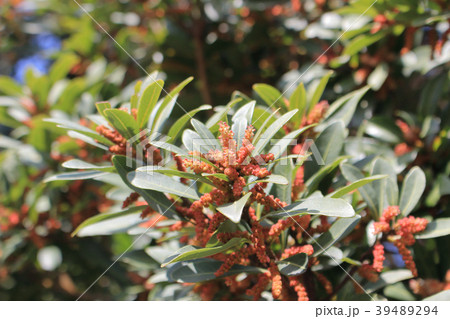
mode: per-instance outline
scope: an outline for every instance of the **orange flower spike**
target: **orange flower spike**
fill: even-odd
[[[384,210],[381,219],[380,217],[380,221],[389,223],[393,218],[400,214],[400,210],[398,206],[389,206]]]
[[[270,273],[272,282],[272,294],[274,299],[279,299],[282,293],[283,286],[282,279],[281,275],[276,264],[272,261],[269,268]]]
[[[402,241],[398,240],[394,242],[394,243],[402,257],[405,263],[406,268],[408,268],[412,273],[414,277],[417,277],[418,275],[417,269],[414,261],[411,255],[411,252],[406,247]]]
[[[377,281],[379,277],[373,266],[369,264],[363,264],[358,270],[358,274],[362,277],[366,279],[371,282],[375,282]]]
[[[269,284],[271,276],[270,277],[270,272],[266,272],[257,276],[258,279],[257,282],[252,288],[248,289],[247,288],[246,294],[252,296],[255,301],[259,299],[261,295],[262,292],[266,289],[268,284]]]
[[[309,301],[309,296],[308,298],[307,292],[303,284],[298,278],[294,277],[290,277],[289,280],[289,284],[292,288],[293,287],[297,294],[297,300],[300,301]]]
[[[374,271],[381,272],[383,269],[383,263],[385,259],[384,254],[384,246],[378,242],[374,247],[373,250],[373,258],[374,256],[373,264],[373,268],[376,270]]]

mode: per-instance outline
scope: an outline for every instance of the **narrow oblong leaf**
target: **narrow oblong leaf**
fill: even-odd
[[[310,99],[309,104],[308,110],[311,110],[319,101],[331,76],[334,73],[331,71],[321,78],[314,90]]]
[[[403,181],[401,193],[399,202],[399,206],[402,216],[407,216],[414,208],[419,201],[425,189],[426,183],[426,178],[424,173],[419,167],[415,166],[408,173]]]
[[[138,102],[137,123],[140,130],[144,129],[147,125],[150,115],[158,100],[160,95],[163,88],[164,82],[161,80],[157,80],[152,83],[146,87],[142,93]]]
[[[333,217],[351,217],[355,216],[355,212],[353,208],[349,203],[342,199],[331,198],[321,197],[315,197],[311,198],[308,198],[299,202],[295,202],[276,211],[268,213],[265,217],[281,218],[299,215],[304,214],[321,215]]]
[[[220,246],[211,247],[205,248],[201,248],[189,245],[182,248],[176,252],[172,255],[166,258],[160,267],[164,267],[169,264],[181,261],[185,261],[207,257],[216,254],[220,253],[225,252],[231,249],[238,248],[248,241],[247,239],[243,238],[239,238],[235,237],[230,240],[226,243]]]
[[[426,239],[440,237],[450,235],[450,218],[438,218],[433,221],[429,223],[424,231],[420,233],[415,235],[416,238],[421,239]]]
[[[115,155],[112,159],[113,164],[122,180],[129,188],[136,192],[140,194],[149,205],[157,212],[170,218],[179,218],[173,207],[173,203],[162,193],[158,191],[143,189],[134,186],[128,181],[127,174],[134,171],[136,168],[136,163],[125,156]]]
[[[347,194],[348,193],[353,191],[367,184],[377,180],[383,179],[387,177],[387,175],[372,175],[374,176],[367,177],[354,182],[348,185],[337,190],[332,193],[327,195],[327,197],[334,198],[339,198]]]
[[[189,121],[197,113],[204,110],[210,110],[212,107],[209,105],[203,105],[185,114],[176,121],[171,127],[168,133],[169,138],[170,136],[170,141],[175,141],[182,132],[184,128]]]
[[[191,123],[194,128],[199,135],[203,140],[207,141],[209,145],[210,145],[217,150],[221,150],[221,147],[217,140],[214,136],[204,124],[199,121],[195,119],[191,119]]]
[[[291,96],[290,96],[288,109],[291,110],[297,109],[298,111],[292,119],[293,122],[298,125],[307,111],[307,97],[305,88],[303,83],[300,83],[294,91]]]
[[[136,206],[138,207],[133,207],[124,211],[111,213],[98,214],[83,221],[71,234],[72,238],[73,237],[77,234],[84,228],[90,225],[91,225],[104,221],[109,220],[128,215],[133,214],[134,214],[143,210],[146,206]]]
[[[312,243],[314,250],[313,256],[315,257],[322,254],[330,247],[335,243],[346,236],[354,229],[361,219],[361,215],[357,215],[350,218],[341,218],[334,222],[328,231],[322,234]]]
[[[77,169],[85,169],[89,170],[92,169],[100,171],[111,172],[115,170],[116,169],[112,166],[108,165],[109,166],[100,166],[96,165],[77,159],[74,159],[66,161],[61,165],[66,168]]]
[[[405,280],[410,279],[414,277],[410,270],[402,269],[394,270],[384,272],[380,274],[379,279],[375,282],[371,282],[367,284],[362,288],[368,293],[372,293],[386,286]]]
[[[216,279],[215,272],[217,272],[223,263],[221,261],[205,258],[199,259],[188,261],[184,261],[176,263],[168,269],[167,276],[171,281],[179,282],[192,283],[206,281]],[[230,270],[220,277],[225,277],[242,273],[261,273],[267,270],[256,267],[238,265],[234,265]]]
[[[45,183],[53,181],[63,180],[67,181],[68,180],[81,180],[90,179],[106,175],[111,173],[99,171],[80,171],[78,172],[64,173],[52,176],[45,179],[44,182]]]
[[[115,109],[105,109],[104,113],[106,117],[109,122],[123,137],[127,139],[131,139],[139,133],[136,121],[134,119],[129,113],[123,110]]]
[[[286,124],[297,111],[296,109],[285,114],[272,123],[261,135],[259,139],[256,143],[253,153],[254,154],[259,154],[263,151],[264,147],[268,144],[273,136]]]
[[[279,271],[284,275],[287,276],[297,276],[303,273],[307,270],[308,260],[308,255],[305,253],[301,253],[281,260],[276,262],[278,266]]]
[[[239,223],[240,222],[243,210],[247,202],[251,195],[251,193],[249,192],[241,198],[235,202],[223,205],[216,208],[217,210],[218,211],[235,223]]]
[[[283,94],[277,89],[267,84],[255,84],[254,86],[253,84],[253,89],[263,100],[269,107],[276,106],[274,107],[281,108],[287,110],[287,107],[283,99]]]
[[[192,186],[188,186],[177,181],[172,178],[159,173],[152,173],[150,174],[145,172],[138,171],[134,172],[131,172],[126,175],[130,183],[134,186],[143,189],[148,189],[164,193],[172,194],[191,199],[198,200],[199,198],[198,194]]]

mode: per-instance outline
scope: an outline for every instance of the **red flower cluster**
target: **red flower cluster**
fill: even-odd
[[[417,270],[410,252],[406,246],[412,246],[415,242],[414,234],[424,231],[428,223],[427,219],[414,217],[413,216],[405,217],[396,221],[391,225],[396,216],[400,214],[400,209],[396,206],[390,206],[384,210],[383,214],[379,222],[374,223],[375,234],[383,233],[383,234],[387,235],[388,240],[392,241],[397,247],[405,262],[406,267],[411,270],[414,276],[417,276]],[[379,243],[377,243],[374,248],[373,252],[374,260],[373,266],[376,271],[381,272],[383,268],[384,252],[383,246]]]

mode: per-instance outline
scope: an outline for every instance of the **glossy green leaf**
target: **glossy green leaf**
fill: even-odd
[[[337,190],[332,193],[327,195],[327,197],[334,198],[340,198],[349,193],[365,185],[374,181],[383,179],[387,177],[387,175],[372,175],[374,176],[367,177],[360,180],[354,182]]]
[[[433,221],[429,223],[424,231],[415,235],[416,238],[421,239],[426,239],[440,237],[450,235],[450,218],[438,218]]]
[[[233,222],[235,223],[239,223],[240,222],[243,210],[247,202],[251,195],[251,193],[249,192],[238,200],[232,203],[222,205],[216,208],[217,210]]]
[[[341,218],[334,222],[328,231],[322,234],[315,240],[312,243],[314,250],[313,257],[318,256],[324,253],[327,249],[340,240],[346,236],[354,229],[361,219],[361,215],[357,215],[350,218]]]
[[[387,174],[387,179],[380,180],[373,183],[373,187],[374,191],[378,194],[380,203],[379,204],[379,209],[382,210],[387,206],[393,206],[398,204],[398,197],[399,195],[397,181],[397,175],[394,170],[392,166],[389,162],[382,158],[378,158],[374,161],[371,172],[371,175],[383,174]]]
[[[168,269],[167,276],[170,281],[190,283],[201,282],[216,279],[215,272],[222,266],[222,262],[212,259],[204,258],[195,260],[178,262]],[[265,269],[254,267],[238,265],[234,265],[230,270],[220,277],[225,277],[242,273],[261,273],[265,271]]]
[[[277,261],[278,268],[281,273],[282,274],[286,276],[296,276],[300,275],[306,271],[307,270],[308,262],[308,255],[304,253],[300,253],[290,257]]]
[[[291,110],[298,110],[298,111],[294,116],[292,119],[293,122],[298,125],[301,121],[307,110],[307,96],[305,88],[303,83],[300,83],[294,91],[290,97],[289,101],[289,105],[288,109]]]
[[[366,126],[366,134],[381,140],[385,142],[392,143],[401,143],[403,134],[393,120],[385,117],[379,117],[374,117],[367,121]]]
[[[188,186],[177,181],[172,178],[159,173],[150,173],[139,171],[128,173],[127,177],[130,183],[134,186],[138,188],[144,189],[148,189],[164,193],[172,194],[191,199],[198,200],[199,197],[193,186]]]
[[[414,278],[410,270],[402,269],[398,270],[393,270],[384,272],[380,274],[379,280],[373,283],[371,282],[367,284],[362,288],[368,293],[372,293],[386,286],[409,279]]]
[[[164,82],[161,80],[157,80],[152,83],[145,88],[141,95],[138,103],[137,124],[140,130],[146,128],[150,115],[158,100],[164,85]]]
[[[253,84],[253,89],[263,100],[269,107],[283,108],[281,109],[287,110],[287,107],[283,99],[283,94],[277,89],[269,85],[265,84],[255,84],[254,86]]]
[[[172,255],[166,258],[160,267],[164,267],[169,264],[181,261],[185,261],[207,257],[216,254],[220,253],[225,252],[231,249],[238,249],[245,243],[249,241],[244,238],[239,238],[235,237],[230,240],[226,243],[222,245],[218,246],[205,248],[201,248],[189,245],[183,247]]]
[[[416,205],[419,201],[425,189],[426,183],[426,178],[424,173],[419,167],[415,166],[408,173],[405,177],[403,183],[399,202],[399,206],[402,216],[407,216],[414,209]]]
[[[342,55],[353,55],[357,53],[364,48],[380,40],[386,36],[386,32],[381,32],[381,31],[374,34],[365,34],[358,36],[351,41],[345,48],[343,51]]]
[[[207,142],[212,148],[217,150],[221,150],[221,147],[218,141],[205,125],[199,121],[195,119],[191,119],[191,123],[194,128],[201,138]]]
[[[95,170],[109,172],[115,171],[114,167],[109,165],[105,166],[100,166],[96,165],[77,159],[74,159],[66,161],[61,165],[66,168],[77,169]]]
[[[199,112],[205,110],[210,110],[212,107],[208,105],[203,105],[185,114],[181,117],[173,124],[169,130],[168,135],[170,137],[170,141],[176,141],[178,137],[182,132],[184,128],[189,121],[191,119]]]
[[[1,92],[6,95],[11,96],[17,96],[19,97],[24,95],[23,91],[21,86],[11,78],[7,76],[0,76],[0,92]]]
[[[134,171],[136,168],[136,163],[125,156],[115,155],[112,159],[113,164],[115,167],[123,182],[131,189],[136,192],[140,194],[149,205],[157,212],[170,218],[174,218],[178,216],[173,207],[173,204],[164,194],[159,191],[148,190],[139,188],[134,186],[128,181],[127,174]]]
[[[357,189],[366,202],[371,211],[379,218],[380,217],[378,207],[379,202],[378,197],[374,189],[371,185],[365,185]],[[366,178],[363,174],[359,169],[354,166],[349,164],[344,163],[340,165],[343,176],[349,181],[354,182]]]
[[[104,113],[106,117],[109,122],[123,137],[127,139],[131,139],[139,133],[136,121],[134,119],[129,113],[123,110],[115,109],[105,109]]]
[[[80,180],[91,179],[97,177],[103,176],[109,174],[108,172],[96,171],[80,171],[78,172],[64,173],[56,175],[49,177],[44,180],[45,183],[53,181],[63,180],[67,181],[68,180]]]
[[[291,118],[297,111],[296,109],[285,114],[272,123],[261,135],[256,144],[254,149],[253,154],[260,154],[273,137]]]
[[[312,197],[301,201],[293,203],[273,212],[266,214],[265,217],[276,218],[282,218],[304,214],[321,215],[333,217],[351,217],[355,216],[355,212],[352,206],[346,201],[342,199],[331,198],[321,197]]]
[[[423,301],[450,301],[450,290],[445,290],[433,295],[423,299]]]
[[[312,110],[313,107],[319,102],[322,95],[329,80],[329,79],[333,73],[334,72],[330,71],[320,79],[316,86],[315,85],[314,90],[309,100],[309,103],[308,110]]]
[[[90,225],[92,225],[103,221],[115,219],[119,217],[126,216],[126,215],[135,214],[143,210],[146,206],[136,206],[138,207],[133,207],[128,209],[124,211],[111,213],[98,214],[83,221],[71,234],[72,237],[78,234],[81,230]]]
[[[333,162],[320,168],[314,175],[307,179],[306,183],[305,183],[307,191],[306,192],[308,196],[318,189],[319,185],[321,182],[323,180],[330,174],[337,169],[337,168],[341,162],[349,158],[349,156],[342,156],[338,158]]]

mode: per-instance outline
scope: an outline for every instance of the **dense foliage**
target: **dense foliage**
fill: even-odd
[[[449,84],[450,76],[449,8],[444,1],[363,1],[286,1],[279,4],[263,1],[150,1],[87,1],[80,8],[75,2],[62,6],[51,0],[39,2],[13,1],[1,8],[1,72],[9,75],[0,76],[1,169],[0,218],[0,299],[277,300],[395,300],[450,299],[450,261],[447,251],[450,244],[450,160]]]

